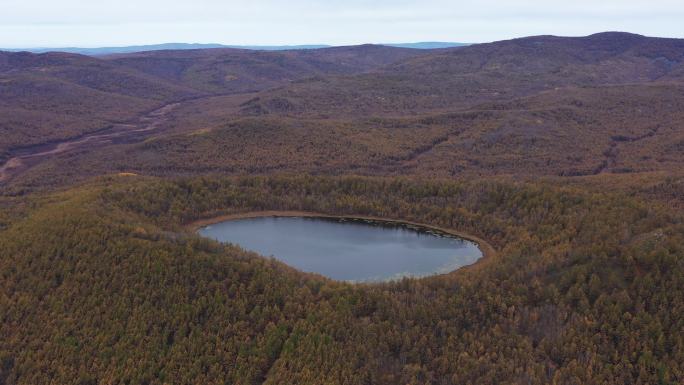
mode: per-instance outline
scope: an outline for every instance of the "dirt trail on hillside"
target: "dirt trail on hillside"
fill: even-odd
[[[10,159],[0,166],[0,185],[4,184],[39,163],[54,155],[84,149],[90,150],[110,144],[142,140],[158,130],[169,112],[181,104],[177,102],[165,105],[139,118],[134,123],[116,124],[105,130],[80,136],[76,138],[54,143],[37,145],[18,150]]]

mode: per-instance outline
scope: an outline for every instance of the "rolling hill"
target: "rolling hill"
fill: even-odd
[[[170,114],[164,124],[169,135],[158,136],[143,143],[86,154],[81,160],[69,157],[37,169],[32,184],[68,168],[70,178],[125,171],[166,176],[211,173],[225,174],[303,172],[331,174],[406,175],[441,177],[469,177],[485,175],[578,176],[603,173],[682,172],[684,86],[679,75],[682,67],[682,41],[611,33],[579,38],[535,37],[449,50],[438,50],[405,59],[395,57],[369,62],[357,52],[385,50],[371,46],[354,48],[354,69],[365,73],[353,75],[318,75],[254,93],[241,102],[233,96],[218,96],[187,101]],[[181,52],[182,56],[201,55],[201,60],[179,59],[195,64],[183,70],[159,76],[170,80],[186,77],[202,66],[225,74],[226,68],[212,65],[226,54],[219,50],[208,58],[204,52]],[[144,58],[155,57],[148,65],[159,72],[169,53],[151,53],[116,59],[133,66]],[[340,58],[349,53],[349,48],[295,53],[309,58],[308,63],[320,63],[310,57]],[[348,69],[337,64],[326,72],[343,72]],[[393,51],[400,57],[405,51]]]
[[[620,33],[604,33],[580,38],[539,36],[457,48],[418,50],[369,45],[308,50],[268,52],[233,49],[169,50],[94,57],[64,53],[0,53],[0,384],[376,384],[680,384],[684,379],[684,172],[684,41]],[[351,284],[296,270],[275,260],[200,237],[191,226],[195,221],[237,214],[280,210],[336,215],[392,218],[449,229],[485,240],[494,249],[474,265],[444,275],[377,284]]]
[[[262,52],[228,49],[158,51],[112,56],[100,59],[64,54],[52,54],[60,64],[49,72],[52,80],[87,86],[88,92],[110,92],[138,107],[174,100],[186,100],[164,117],[163,132],[141,144],[124,145],[62,157],[36,168],[24,181],[30,185],[51,180],[77,180],[104,173],[125,171],[166,176],[211,173],[231,174],[297,172],[456,177],[487,175],[535,175],[564,176],[630,172],[681,171],[683,41],[619,33],[604,33],[581,38],[540,36],[446,50],[421,51],[368,45],[300,51]],[[41,57],[22,53],[13,66],[36,74]],[[74,73],[87,73],[88,69],[102,73],[102,82],[110,77],[119,81],[101,84],[94,79],[73,77]],[[128,84],[118,74],[141,77],[140,87],[118,89],[111,84]],[[103,102],[101,111],[111,113],[114,108]],[[94,119],[98,108],[89,108],[88,119]],[[88,102],[97,104],[97,99],[85,93]],[[81,115],[68,122],[86,121]],[[158,81],[156,89],[144,81]],[[34,103],[42,99],[37,96],[28,98]]]
[[[393,115],[410,113],[445,112],[472,107],[484,102],[508,100],[558,88],[643,83],[658,81],[681,81],[684,69],[684,40],[652,38],[624,33],[604,33],[581,38],[570,38],[547,36],[532,37],[439,51],[405,60],[369,74],[304,80],[264,95],[245,109],[248,114],[277,113],[308,116],[319,114],[334,115],[376,114]]]
[[[370,45],[327,48],[311,50],[295,50],[274,52],[228,49],[166,51],[154,51],[104,57],[108,61],[199,89],[214,93],[223,93],[252,92],[283,85],[290,81],[325,75],[354,74],[370,71],[406,58],[421,55],[421,51],[410,49]]]
[[[32,54],[28,53],[0,53],[0,110],[3,134],[0,138],[0,152],[7,151],[15,147],[24,147],[77,136],[105,128],[113,123],[132,119],[168,101],[198,95],[197,91],[150,76],[135,70],[115,65],[85,56],[61,53]]]
[[[102,59],[67,53],[47,53],[41,54],[0,52],[0,110],[3,134],[0,140],[0,155],[12,149],[62,140],[105,129],[113,124],[126,122],[169,103],[217,94],[231,94],[256,91],[285,84],[293,80],[318,75],[363,72],[417,54],[416,50],[374,46],[361,46],[309,51],[264,52],[228,49],[154,52]]]

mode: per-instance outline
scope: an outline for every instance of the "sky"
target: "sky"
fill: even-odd
[[[344,45],[366,43],[400,43],[426,41],[478,43],[533,35],[550,34],[564,36],[581,36],[604,31],[622,31],[654,36],[684,38],[684,0],[378,0],[374,1],[350,0],[94,0],[0,0],[0,47],[9,48],[118,46],[174,42],[191,43],[219,43],[233,45],[272,45],[317,44]]]

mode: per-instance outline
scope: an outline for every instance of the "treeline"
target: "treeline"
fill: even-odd
[[[110,178],[58,196],[0,232],[0,384],[72,383],[77,384],[289,384],[677,384],[684,380],[684,252],[684,227],[678,214],[620,193],[597,193],[545,183],[516,183],[500,181],[430,182],[391,178],[323,177],[252,177],[166,181],[148,178]],[[255,210],[303,210],[334,214],[370,215],[415,221],[465,231],[489,240],[498,250],[497,256],[462,272],[425,279],[375,285],[350,285],[295,271],[282,264],[204,239],[186,231],[184,225],[199,218]]]

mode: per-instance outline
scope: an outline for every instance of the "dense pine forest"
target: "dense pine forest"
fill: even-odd
[[[71,383],[76,384],[162,384],[167,383],[234,384],[398,384],[503,384],[677,384],[684,378],[684,302],[683,225],[681,214],[668,209],[667,199],[647,202],[644,194],[626,191],[599,192],[547,182],[516,182],[501,179],[464,182],[356,177],[270,177],[163,179],[129,176],[112,176],[98,179],[77,188],[32,199],[3,219],[6,230],[0,231],[2,324],[0,343],[0,382],[11,384]],[[384,216],[457,229],[488,239],[498,252],[472,266],[446,275],[381,284],[352,285],[298,272],[276,261],[198,237],[186,225],[195,219],[256,210],[302,210],[322,213]],[[672,190],[672,181],[657,185],[662,190]]]

